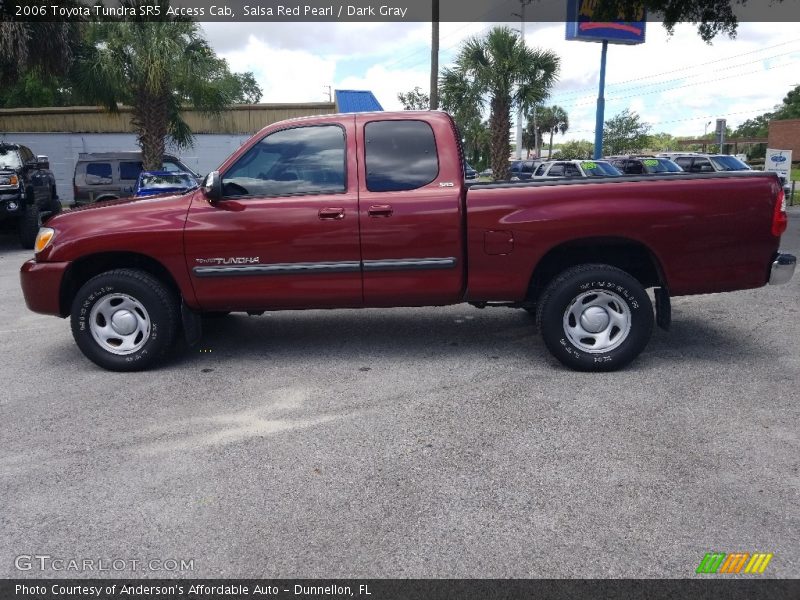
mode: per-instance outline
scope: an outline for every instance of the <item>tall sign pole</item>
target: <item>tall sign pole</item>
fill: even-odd
[[[644,43],[645,39],[646,19],[646,14],[642,6],[636,16],[637,21],[619,21],[601,22],[593,19],[596,0],[567,0],[566,40],[602,42],[601,59],[599,78],[599,89],[597,103],[594,150],[593,155],[596,160],[602,156],[602,148],[605,102],[604,94],[608,43],[633,45]]]
[[[608,44],[608,40],[603,40],[602,43],[600,72],[599,77],[599,89],[597,101],[596,118],[594,147],[593,158],[598,160],[602,155],[603,133],[604,117],[605,101],[604,94],[606,65]]]
[[[515,156],[518,160],[522,158],[523,116],[523,110],[521,105],[517,107],[516,124],[516,143]],[[519,0],[522,12],[513,14],[520,17],[520,37],[522,45],[525,46],[525,7],[533,0]]]

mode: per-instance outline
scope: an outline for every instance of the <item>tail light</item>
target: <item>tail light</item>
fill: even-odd
[[[779,237],[784,233],[787,228],[788,220],[786,210],[786,201],[783,189],[780,189],[777,196],[774,209],[771,231],[773,236]]]

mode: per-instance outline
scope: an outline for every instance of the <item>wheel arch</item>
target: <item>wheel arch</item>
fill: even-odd
[[[59,297],[59,308],[62,318],[69,315],[73,299],[81,286],[93,277],[110,270],[121,268],[132,268],[144,271],[154,276],[170,288],[178,297],[182,297],[183,293],[174,276],[162,263],[148,255],[134,252],[117,251],[92,254],[85,256],[73,261],[65,273],[62,280]]]
[[[641,242],[629,238],[619,237],[595,237],[568,241],[553,247],[541,258],[534,269],[529,282],[526,301],[535,303],[545,288],[558,274],[571,267],[586,263],[607,264],[618,268],[628,273],[639,281],[643,287],[664,287],[667,283],[661,263],[651,249]]]

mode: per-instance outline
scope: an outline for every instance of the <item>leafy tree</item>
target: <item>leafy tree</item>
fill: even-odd
[[[80,93],[100,103],[114,113],[120,104],[132,106],[132,124],[143,153],[143,163],[147,170],[161,167],[167,139],[179,147],[191,146],[193,139],[190,129],[179,112],[186,105],[214,114],[247,94],[260,96],[260,90],[253,89],[253,78],[238,79],[231,74],[225,61],[216,57],[195,23],[184,18],[159,21],[112,21],[89,24],[87,33],[88,49],[78,61],[76,85]],[[247,92],[241,88],[242,82],[251,87]],[[137,6],[138,0],[123,3]]]
[[[556,133],[565,134],[569,127],[568,113],[564,109],[556,105],[545,107],[537,112],[537,123],[540,133],[549,133],[549,152],[548,156],[552,156],[553,146],[553,135]]]
[[[12,10],[15,6],[10,2],[0,4],[0,85],[6,86],[14,84],[31,71],[37,71],[45,76],[62,76],[68,72],[80,41],[79,24],[74,22],[19,21],[14,19]],[[78,3],[68,0],[59,4],[62,6],[73,6]]]
[[[487,125],[482,118],[480,95],[473,86],[457,72],[452,69],[445,69],[439,79],[440,107],[452,115],[462,136],[465,156],[470,164],[475,168],[482,169],[488,165],[488,146],[490,138]]]
[[[782,104],[776,108],[773,118],[780,120],[800,118],[800,85],[796,85],[792,90],[790,90],[784,98]]]
[[[649,139],[649,149],[652,150],[661,152],[668,151],[675,151],[682,150],[676,138],[670,134],[665,132],[661,132],[656,134],[651,135]]]
[[[397,96],[398,100],[403,104],[404,110],[428,110],[430,106],[430,99],[428,94],[424,93],[419,86],[415,86],[414,89],[405,93],[398,93]]]
[[[593,143],[585,140],[573,140],[563,143],[556,151],[557,155],[559,159],[588,159],[592,158],[594,146]]]
[[[641,121],[637,112],[626,109],[605,122],[603,137],[603,155],[613,155],[639,152],[648,147],[650,125]]]
[[[474,109],[480,111],[488,104],[490,112],[489,124],[490,134],[490,164],[497,179],[508,179],[509,135],[512,108],[520,107],[524,110],[543,100],[556,80],[559,69],[559,58],[554,52],[529,48],[522,43],[517,33],[507,27],[495,27],[484,38],[474,37],[466,41],[457,55],[454,69],[445,70],[442,80],[463,79],[461,85],[466,93],[462,102],[476,102]]]

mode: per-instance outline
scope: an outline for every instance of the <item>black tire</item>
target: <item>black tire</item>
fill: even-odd
[[[21,247],[25,249],[33,249],[38,232],[41,225],[41,214],[38,206],[34,203],[26,206],[23,213],[20,217],[19,224],[19,236]]]
[[[178,297],[160,281],[148,273],[133,269],[116,269],[93,277],[80,288],[72,303],[71,312],[71,326],[74,339],[85,356],[101,367],[114,371],[137,371],[149,368],[160,359],[173,347],[179,327],[180,318]],[[118,332],[106,317],[112,310],[114,319],[126,310],[129,314],[121,317],[135,323],[134,330],[115,338]],[[130,345],[128,350],[122,346],[126,343]],[[100,332],[103,326],[108,332]]]
[[[588,264],[567,269],[547,286],[538,305],[537,324],[546,346],[553,356],[570,368],[581,371],[612,371],[625,367],[642,352],[651,337],[654,320],[652,304],[646,291],[636,279],[620,269],[602,264]]]

